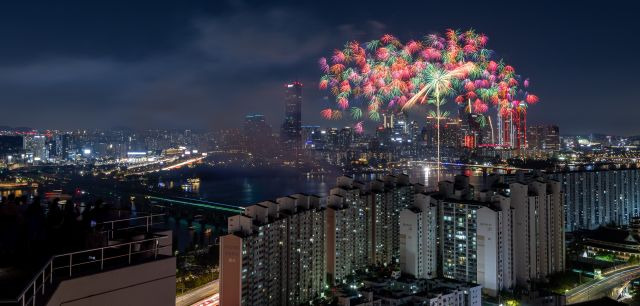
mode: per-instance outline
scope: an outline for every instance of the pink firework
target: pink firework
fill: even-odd
[[[323,58],[320,58],[318,62],[321,70],[325,73],[329,73],[330,69],[329,64],[328,66],[326,58],[322,57]]]
[[[326,90],[328,86],[329,81],[327,80],[321,80],[319,84],[319,89],[322,90]]]
[[[321,116],[326,119],[332,119],[333,110],[331,109],[325,109],[321,111]]]
[[[494,61],[489,61],[488,65],[487,66],[487,70],[491,72],[492,73],[496,71],[498,67],[498,64]]]
[[[333,63],[339,63],[341,64],[345,62],[346,58],[345,54],[341,51],[339,50],[335,50],[333,55],[332,58]]]
[[[479,99],[476,99],[474,103],[473,104],[474,112],[479,113],[484,113],[488,111],[488,105],[483,102]]]
[[[345,98],[339,98],[338,100],[338,104],[340,108],[344,110],[348,108],[349,106],[349,101]]]

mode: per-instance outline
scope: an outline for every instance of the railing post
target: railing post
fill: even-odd
[[[101,248],[101,270],[103,270],[104,262],[104,248]]]
[[[115,238],[114,237],[114,230],[115,232],[114,227],[114,223],[112,220],[111,225],[111,239]]]
[[[32,305],[35,306],[36,304],[36,283],[34,280],[33,287],[33,292]]]
[[[53,258],[50,262],[50,277],[49,279],[51,285],[53,281],[53,260],[54,260]]]
[[[131,255],[132,249],[131,251],[132,245],[133,244],[129,243],[129,247],[128,258],[128,263],[131,264]]]
[[[45,292],[45,275],[46,271],[42,271],[42,292],[43,296]]]
[[[72,275],[72,258],[73,254],[70,254],[69,257],[69,277],[73,276]]]
[[[159,242],[157,238],[156,237],[155,242],[154,255],[154,259],[157,259],[158,252],[158,248]]]
[[[144,218],[146,219],[146,232],[149,232],[149,217]]]

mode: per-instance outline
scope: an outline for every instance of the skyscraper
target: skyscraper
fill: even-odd
[[[55,138],[55,154],[59,159],[66,160],[68,157],[69,150],[70,148],[71,136],[72,135],[64,133],[66,134],[57,135]]]
[[[298,82],[294,82],[285,85],[285,116],[282,128],[281,136],[284,147],[290,153],[296,153],[301,147],[302,137],[301,111],[302,103],[302,83]]]
[[[245,116],[243,131],[244,133],[244,148],[253,154],[258,155],[265,155],[269,153],[272,146],[273,146],[272,129],[266,121],[265,116],[260,114],[251,114]]]
[[[32,158],[31,162],[36,161],[45,161],[48,157],[46,150],[46,137],[43,135],[25,135],[23,142],[24,148],[27,154],[32,154]]]
[[[560,148],[559,129],[557,125],[541,125],[528,128],[527,135],[527,142],[528,148],[532,150],[536,150],[544,152],[551,153],[557,152]]]

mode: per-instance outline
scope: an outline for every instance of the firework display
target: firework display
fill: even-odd
[[[320,89],[327,90],[335,97],[335,104],[322,111],[322,116],[327,119],[352,118],[355,122],[355,130],[362,133],[365,120],[379,121],[383,114],[391,114],[421,105],[430,105],[429,116],[439,119],[449,117],[449,112],[441,108],[448,100],[452,100],[475,118],[481,126],[492,123],[489,113],[496,114],[498,139],[493,138],[494,130],[491,125],[492,144],[507,147],[518,147],[525,144],[527,106],[538,102],[538,97],[527,92],[530,83],[528,79],[522,81],[516,74],[514,68],[503,61],[492,59],[493,51],[487,48],[488,36],[469,30],[464,32],[448,29],[444,35],[432,34],[426,36],[421,40],[413,40],[403,43],[397,38],[389,34],[363,44],[354,41],[346,43],[343,49],[334,51],[330,58],[320,58],[319,65],[324,74],[319,83]]]

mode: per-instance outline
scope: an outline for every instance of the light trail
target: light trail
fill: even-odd
[[[206,156],[202,156],[202,157],[195,158],[169,166],[164,168],[161,169],[163,170],[169,170],[181,167],[201,160],[205,158],[206,158]]]
[[[198,302],[192,305],[193,306],[216,306],[220,305],[219,298],[219,293],[217,293],[212,296],[208,298]]]
[[[177,204],[192,206],[209,209],[213,209],[236,213],[240,213],[244,212],[244,207],[230,205],[204,201],[200,200],[188,199],[178,199],[168,198],[153,196],[147,196],[148,198],[161,201],[164,201]],[[197,202],[204,202],[210,204],[199,203]]]
[[[614,286],[618,283],[626,281],[629,278],[633,279],[640,275],[640,267],[636,267],[616,272],[595,282],[581,285],[571,290],[566,294],[567,300],[567,304],[572,304],[598,298],[603,292],[607,295],[606,291],[607,291],[609,287]]]

